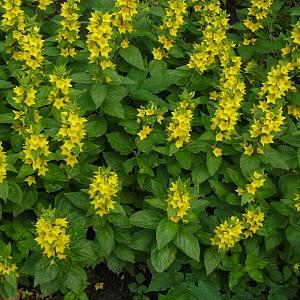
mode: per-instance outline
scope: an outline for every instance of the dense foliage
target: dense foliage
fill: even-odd
[[[279,300],[299,298],[300,236],[300,191],[299,186],[300,146],[300,20],[300,8],[295,1],[267,0],[234,1],[198,0],[139,1],[135,0],[0,0],[0,200],[0,295],[6,299],[14,297],[19,287],[30,288],[37,285],[45,296],[61,292],[66,300],[87,298],[85,290],[88,283],[85,269],[105,261],[113,273],[126,269],[133,274],[136,264],[145,263],[153,275],[150,285],[145,283],[142,273],[137,274],[137,282],[129,286],[138,299],[146,299],[148,292],[161,292],[159,299],[262,299]]]

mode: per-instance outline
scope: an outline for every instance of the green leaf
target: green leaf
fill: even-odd
[[[71,78],[73,82],[78,83],[92,83],[93,81],[91,77],[88,73],[84,72],[79,72],[81,73],[77,73],[71,74]]]
[[[51,265],[48,260],[49,259],[43,258],[36,264],[36,268],[34,280],[34,285],[44,284],[53,280],[58,276],[59,270],[58,266],[55,264],[53,264]]]
[[[14,182],[10,181],[8,184],[9,188],[9,190],[7,198],[12,202],[20,205],[22,202],[22,191],[19,185]]]
[[[229,287],[232,291],[232,288],[238,284],[241,278],[245,273],[245,272],[244,268],[240,265],[238,265],[229,273],[228,284],[229,282]]]
[[[195,260],[199,262],[200,258],[200,248],[199,243],[195,236],[191,233],[185,230],[180,229],[177,233],[175,239],[174,238],[174,243],[177,247],[178,248],[188,256]]]
[[[257,155],[253,155],[249,156],[244,154],[242,154],[240,160],[240,167],[243,174],[246,178],[249,178],[253,173],[253,172],[257,170],[260,164],[260,160],[258,156]]]
[[[190,151],[184,150],[179,150],[175,155],[176,159],[179,163],[183,169],[189,170],[191,167],[192,160]]]
[[[97,243],[99,246],[97,250],[98,250],[98,255],[102,258],[106,258],[110,255],[114,248],[114,233],[112,228],[110,225],[106,225],[99,229],[96,229],[96,235]]]
[[[300,16],[300,6],[296,6],[298,7],[294,7],[291,12],[291,15],[294,16]]]
[[[220,257],[217,251],[216,250],[211,248],[211,249],[206,250],[204,254],[204,262],[207,275],[209,275],[218,265],[220,261]]]
[[[132,236],[132,241],[129,246],[133,249],[136,250],[148,252],[150,252],[152,244],[156,243],[155,242],[155,234],[153,230],[144,229],[133,233]]]
[[[13,85],[10,81],[0,80],[0,90],[3,89],[8,89],[12,87],[13,87]]]
[[[140,227],[150,229],[156,229],[157,226],[159,222],[162,218],[162,215],[156,211],[152,210],[142,210],[135,213],[130,216],[129,220],[131,224]]]
[[[213,151],[208,151],[206,157],[206,164],[210,175],[212,176],[216,173],[220,166],[222,162],[222,158],[221,156],[217,157],[211,152]]]
[[[0,114],[0,124],[12,124],[14,121],[14,114],[12,113],[3,113],[5,114]]]
[[[165,218],[166,219],[161,220],[158,225],[156,231],[156,236],[158,251],[172,241],[178,231],[179,227],[179,224],[173,222]]]
[[[124,261],[129,261],[127,262],[135,263],[135,252],[127,246],[123,244],[117,244],[116,249],[115,247],[114,253],[118,258]]]
[[[170,244],[159,250],[158,250],[157,246],[154,250],[151,251],[151,261],[153,266],[156,271],[161,273],[162,272],[166,270],[172,263],[175,259],[177,250],[175,249],[177,248]]]
[[[63,170],[57,165],[53,163],[49,163],[48,166],[48,170],[45,175],[45,176],[41,177],[46,181],[68,181],[68,179],[65,174]]]
[[[87,284],[87,278],[85,270],[74,264],[73,264],[70,271],[69,271],[67,276],[63,283],[64,286],[72,291],[76,292],[74,293],[78,293],[83,290],[84,290]]]
[[[99,137],[105,134],[105,133],[107,129],[107,123],[105,119],[101,117],[95,116],[91,116],[93,117],[90,117],[86,125],[86,129],[89,137]]]
[[[4,275],[1,281],[5,291],[5,297],[6,299],[10,299],[16,296],[17,292],[17,277],[16,273],[12,272],[11,273]]]
[[[78,208],[85,210],[87,210],[90,204],[90,203],[88,195],[82,192],[70,192],[64,194],[73,205]]]
[[[194,167],[192,170],[192,174],[191,172],[193,183],[196,184],[200,184],[204,182],[210,177],[210,173],[209,173],[207,168],[205,164],[202,164],[202,165]]]
[[[9,191],[9,186],[7,182],[5,181],[2,183],[0,183],[0,199],[2,199],[6,202],[8,197]]]
[[[94,244],[92,241],[84,239],[80,239],[71,243],[70,248],[71,256],[73,261],[76,261],[81,264],[85,266],[93,266],[97,260],[97,256],[95,252],[94,251]]]
[[[127,155],[131,153],[132,152],[134,148],[134,144],[130,136],[126,134],[121,132],[116,131],[106,135],[110,144],[113,149],[119,152],[123,155]]]
[[[90,94],[92,99],[96,106],[96,109],[99,108],[104,101],[106,97],[107,93],[107,86],[104,85],[99,83],[95,83],[91,86],[90,90]]]
[[[139,69],[143,70],[145,69],[143,59],[140,50],[136,47],[132,45],[125,49],[120,49],[119,54],[120,52],[120,55],[125,61]]]
[[[21,178],[31,175],[35,172],[32,167],[32,166],[27,164],[23,164],[20,169],[18,174],[17,178]]]
[[[164,273],[158,273],[154,276],[153,276],[151,281],[147,290],[147,292],[156,291],[154,292],[164,291],[170,288],[172,284],[172,279],[171,275],[167,272],[162,272]]]
[[[262,283],[264,282],[264,278],[262,273],[259,269],[253,268],[247,268],[247,272],[250,277],[251,278],[257,282]]]
[[[286,170],[289,170],[289,167],[286,161],[289,158],[274,149],[270,148],[265,153],[261,158],[261,159],[264,163],[269,164],[274,168],[278,168]]]

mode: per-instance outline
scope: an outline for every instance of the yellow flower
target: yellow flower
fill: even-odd
[[[215,147],[213,151],[214,155],[217,157],[222,156],[222,149],[221,149],[217,147]]]
[[[68,221],[64,218],[55,218],[52,212],[47,211],[46,213],[39,218],[35,226],[36,230],[38,236],[34,239],[41,248],[43,252],[49,259],[52,258],[52,260],[57,257],[59,259],[65,259],[66,257],[65,252],[69,245],[70,241],[70,236],[66,233],[68,226]]]
[[[259,209],[257,210],[247,210],[245,214],[243,214],[243,215],[245,219],[246,230],[244,233],[246,238],[251,237],[261,228],[262,228],[264,219],[265,217],[264,213],[262,213]]]
[[[246,189],[248,193],[254,196],[255,196],[257,189],[263,186],[266,180],[264,177],[264,174],[259,172],[255,171],[251,177],[251,181],[250,183],[246,185]]]
[[[164,56],[164,54],[161,48],[154,48],[151,53],[152,53],[155,60],[162,60]]]
[[[119,33],[124,34],[127,32],[132,32],[133,30],[132,22],[134,18],[137,14],[138,2],[137,0],[116,0],[115,2],[115,6],[117,10],[114,14],[113,25],[118,29]]]
[[[94,11],[91,16],[89,20],[89,24],[87,27],[88,32],[87,39],[87,48],[89,52],[89,58],[88,56],[89,61],[94,63],[98,62],[100,63],[104,60],[109,60],[111,51],[112,51],[111,45],[113,32],[112,19],[112,14],[108,13],[103,13],[99,11]],[[101,30],[98,29],[101,28]]]
[[[30,187],[32,184],[36,184],[36,180],[35,176],[28,176],[25,180],[28,184]]]
[[[2,146],[2,142],[0,140],[0,183],[4,183],[3,182],[6,177],[7,171],[7,160],[6,155],[4,151]]]
[[[201,31],[203,35],[203,39],[200,44],[194,44],[194,50],[190,58],[189,62],[187,66],[190,68],[196,69],[199,73],[203,73],[215,60],[216,56],[223,52],[226,38],[226,32],[229,26],[226,12],[221,9],[219,0],[212,0],[210,1],[204,1],[200,3],[197,8],[197,11],[200,11],[202,16]]]
[[[142,140],[146,139],[149,134],[150,134],[153,129],[154,128],[149,127],[148,125],[144,125],[142,129],[138,134],[138,135],[140,138],[140,140]]]
[[[76,41],[79,37],[79,31],[80,27],[79,22],[78,4],[76,2],[80,1],[68,0],[61,5],[61,12],[60,16],[61,16],[60,26],[58,31],[57,40],[59,43],[58,47],[59,47],[61,51],[61,55],[65,57],[75,57],[76,51],[73,46]]]
[[[172,182],[170,187],[169,187],[167,200],[168,206],[167,210],[168,212],[169,219],[174,222],[177,223],[182,219],[185,223],[184,216],[188,214],[187,213],[190,208],[191,194],[190,196],[189,187],[188,185],[179,179],[175,182]]]
[[[30,137],[25,138],[25,143],[23,151],[25,156],[24,160],[26,164],[31,165],[34,170],[38,169],[38,175],[40,176],[44,176],[47,170],[47,159],[50,153],[48,143],[49,143],[46,138],[46,137],[41,134],[31,134]]]
[[[295,199],[296,204],[295,202],[295,205],[297,212],[300,212],[300,193],[296,193],[295,196],[294,201]]]
[[[244,150],[244,154],[250,156],[253,154],[254,150],[254,148],[252,144],[243,143],[242,146]]]
[[[244,229],[243,224],[237,217],[233,216],[232,216],[227,220],[226,220],[214,229],[215,236],[211,239],[211,243],[213,246],[217,246],[219,251],[222,250],[227,250],[234,247],[234,245],[242,239],[243,229]]]
[[[193,109],[195,108],[195,104],[193,101],[193,94],[189,94],[185,92],[181,97],[182,101],[178,103],[176,108],[174,112],[172,112],[172,118],[167,128],[168,136],[168,141],[175,141],[175,146],[180,149],[184,144],[189,142],[190,138],[190,132],[192,129],[191,124],[193,116]]]
[[[125,39],[121,41],[121,48],[125,49],[129,47],[129,41],[126,39]]]
[[[38,8],[42,10],[46,10],[47,6],[49,6],[52,2],[52,0],[38,0]]]
[[[60,128],[58,132],[58,138],[63,141],[63,144],[60,146],[62,155],[67,157],[65,160],[67,164],[72,167],[78,162],[77,156],[74,154],[82,151],[82,141],[86,134],[85,127],[85,123],[88,121],[84,118],[75,113],[69,112],[63,112],[61,115],[62,119],[62,123]]]
[[[232,134],[239,119],[239,115],[238,111],[241,105],[245,91],[245,85],[241,78],[240,72],[242,63],[241,58],[236,56],[231,48],[231,44],[228,44],[228,48],[224,54],[221,58],[221,62],[223,66],[223,70],[221,76],[219,89],[221,90],[216,95],[216,99],[218,102],[218,107],[215,112],[212,122],[211,128],[218,131],[216,136],[216,140],[220,141],[224,138],[229,139]]]
[[[104,288],[104,283],[102,282],[97,282],[95,285],[95,289],[96,291],[101,290],[105,289]]]
[[[11,273],[15,273],[17,276],[18,278],[17,268],[16,264],[12,263],[12,257],[6,257],[0,256],[0,277],[2,281],[2,277],[10,274]]]
[[[98,214],[101,218],[105,215],[110,213],[110,211],[114,209],[115,205],[114,199],[119,189],[118,177],[116,173],[109,168],[101,167],[95,172],[95,175],[90,185],[89,192],[90,197],[92,201],[91,202],[94,206],[96,214]]]

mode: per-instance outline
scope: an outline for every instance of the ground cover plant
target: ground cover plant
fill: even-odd
[[[300,7],[297,1],[261,0],[240,1],[194,0],[143,1],[131,0],[0,0],[0,289],[0,295],[5,299],[14,298],[22,287],[21,299],[29,299],[32,288],[40,290],[43,296],[53,295],[54,299],[87,299],[88,272],[104,263],[115,275],[125,270],[137,279],[128,286],[136,299],[228,299],[299,299],[300,235],[300,191],[299,187],[300,139],[299,119],[300,115]]]

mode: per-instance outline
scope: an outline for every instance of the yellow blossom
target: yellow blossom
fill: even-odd
[[[170,220],[176,223],[177,223],[181,220],[185,221],[184,218],[190,208],[191,195],[190,194],[189,190],[189,186],[185,183],[178,179],[176,182],[172,182],[170,187],[169,187],[167,200],[168,206],[168,215]]]
[[[246,229],[244,233],[244,234],[246,238],[251,237],[255,234],[257,230],[258,230],[263,226],[263,222],[265,217],[264,213],[262,213],[259,209],[257,210],[247,210],[245,214],[243,214],[243,215],[245,219],[245,225]]]
[[[175,109],[172,113],[172,118],[167,128],[168,136],[168,141],[174,141],[177,148],[181,148],[184,144],[189,142],[190,138],[190,132],[192,129],[191,124],[193,116],[193,111],[196,105],[193,100],[194,93],[190,93],[184,92],[181,97],[181,101],[180,101]]]
[[[211,238],[211,243],[213,246],[217,246],[219,251],[222,250],[227,250],[234,247],[234,245],[242,239],[243,235],[243,222],[239,220],[240,219],[234,216],[232,216],[227,220],[226,220],[218,226],[215,228],[214,232],[215,234],[213,238]]]
[[[38,236],[34,239],[41,248],[43,252],[48,258],[53,258],[64,259],[67,257],[65,252],[69,245],[70,241],[70,237],[67,233],[68,223],[65,218],[55,218],[54,215],[47,212],[39,218],[35,226],[36,230]]]
[[[213,151],[213,154],[217,157],[222,156],[222,149],[221,149],[217,147],[215,147]]]
[[[140,140],[142,140],[146,139],[149,134],[150,134],[153,129],[154,128],[149,127],[148,125],[144,125],[142,129],[138,134],[138,135],[140,138]]]
[[[101,217],[105,215],[110,213],[115,207],[115,201],[114,199],[119,189],[118,177],[116,173],[109,168],[101,167],[95,172],[95,175],[90,185],[89,192],[90,197],[92,201],[91,202],[95,208],[95,212]]]
[[[3,182],[6,177],[7,171],[7,160],[6,155],[3,149],[2,143],[0,140],[0,183],[4,183]]]

